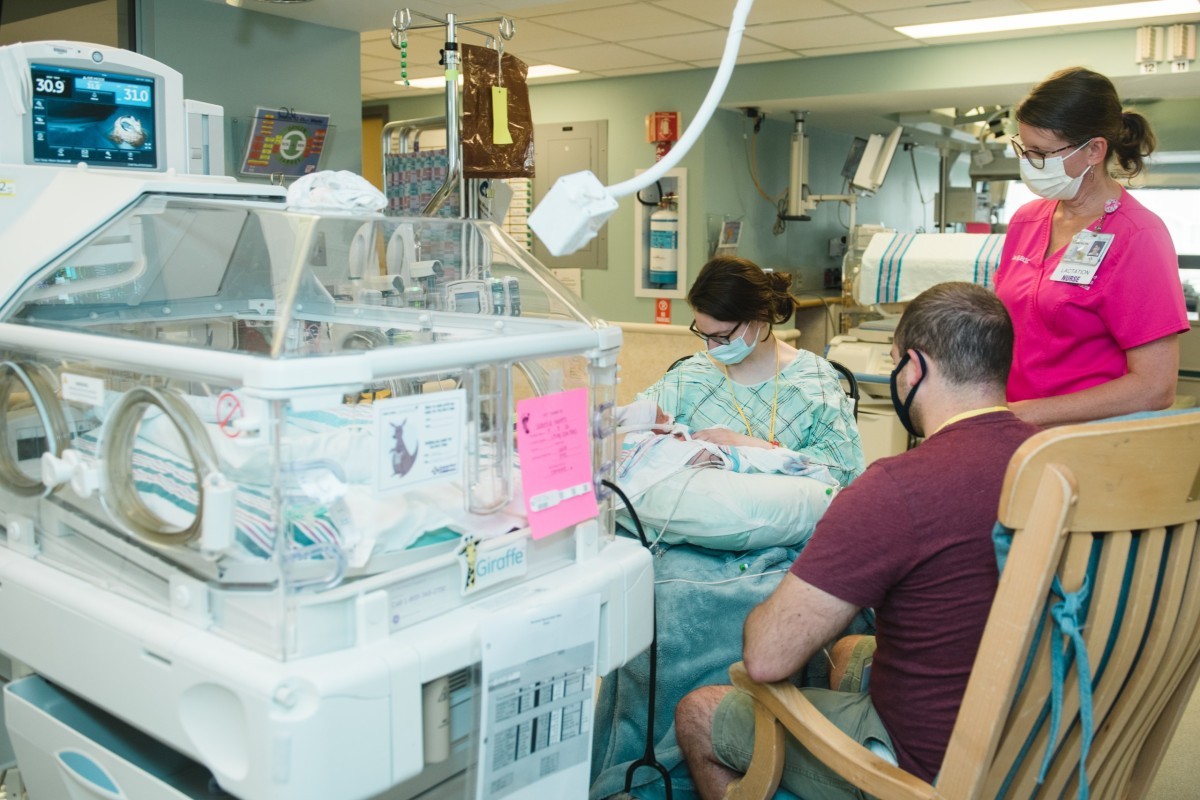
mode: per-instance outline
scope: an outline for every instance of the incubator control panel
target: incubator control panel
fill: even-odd
[[[49,41],[15,44],[0,48],[0,95],[9,98],[21,112],[0,114],[0,163],[62,165],[85,164],[95,168],[162,172],[172,168],[184,173],[188,168],[182,78],[178,72],[145,56],[117,48],[73,42]]]

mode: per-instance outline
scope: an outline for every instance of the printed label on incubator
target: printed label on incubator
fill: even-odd
[[[93,406],[102,406],[105,401],[104,381],[99,378],[87,377],[70,373],[62,372],[61,377],[62,395],[64,399],[82,403]]]
[[[462,478],[466,398],[462,389],[423,395],[403,396],[374,402],[378,446],[376,459],[377,485],[380,491],[401,489],[432,481],[448,481]]]
[[[527,553],[528,538],[522,538],[505,546],[489,546],[474,539],[466,540],[458,554],[463,577],[462,592],[464,596],[511,579],[526,575],[528,562]]]

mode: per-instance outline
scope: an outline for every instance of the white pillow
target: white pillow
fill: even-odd
[[[650,542],[658,538],[670,544],[689,543],[720,550],[746,550],[777,546],[795,547],[807,542],[817,522],[829,505],[837,490],[818,480],[799,476],[764,473],[739,473],[718,469],[693,469],[680,471],[658,482],[632,502]],[[622,525],[632,531],[634,526],[627,510],[623,509],[618,513]]]

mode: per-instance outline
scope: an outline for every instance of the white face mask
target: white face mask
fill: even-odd
[[[1042,170],[1037,169],[1024,158],[1019,159],[1019,169],[1023,183],[1036,195],[1049,200],[1070,200],[1076,196],[1084,179],[1091,170],[1092,166],[1073,179],[1065,172],[1065,159],[1077,153],[1089,144],[1090,140],[1065,156],[1046,157]]]
[[[749,323],[746,327],[741,336],[732,340],[727,344],[714,347],[708,350],[709,355],[718,362],[727,365],[737,364],[744,360],[754,349],[757,343],[758,333],[757,330],[755,336],[748,344],[744,339],[749,330]]]

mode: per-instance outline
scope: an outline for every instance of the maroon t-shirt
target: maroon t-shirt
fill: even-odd
[[[998,575],[991,534],[997,518],[999,497],[1007,464],[1019,444],[1039,430],[1004,410],[968,418],[943,428],[912,451],[875,462],[835,499],[790,571],[799,578],[847,602],[876,610],[877,642],[868,688],[873,702],[893,740],[900,766],[930,782],[938,772],[997,586]]]

